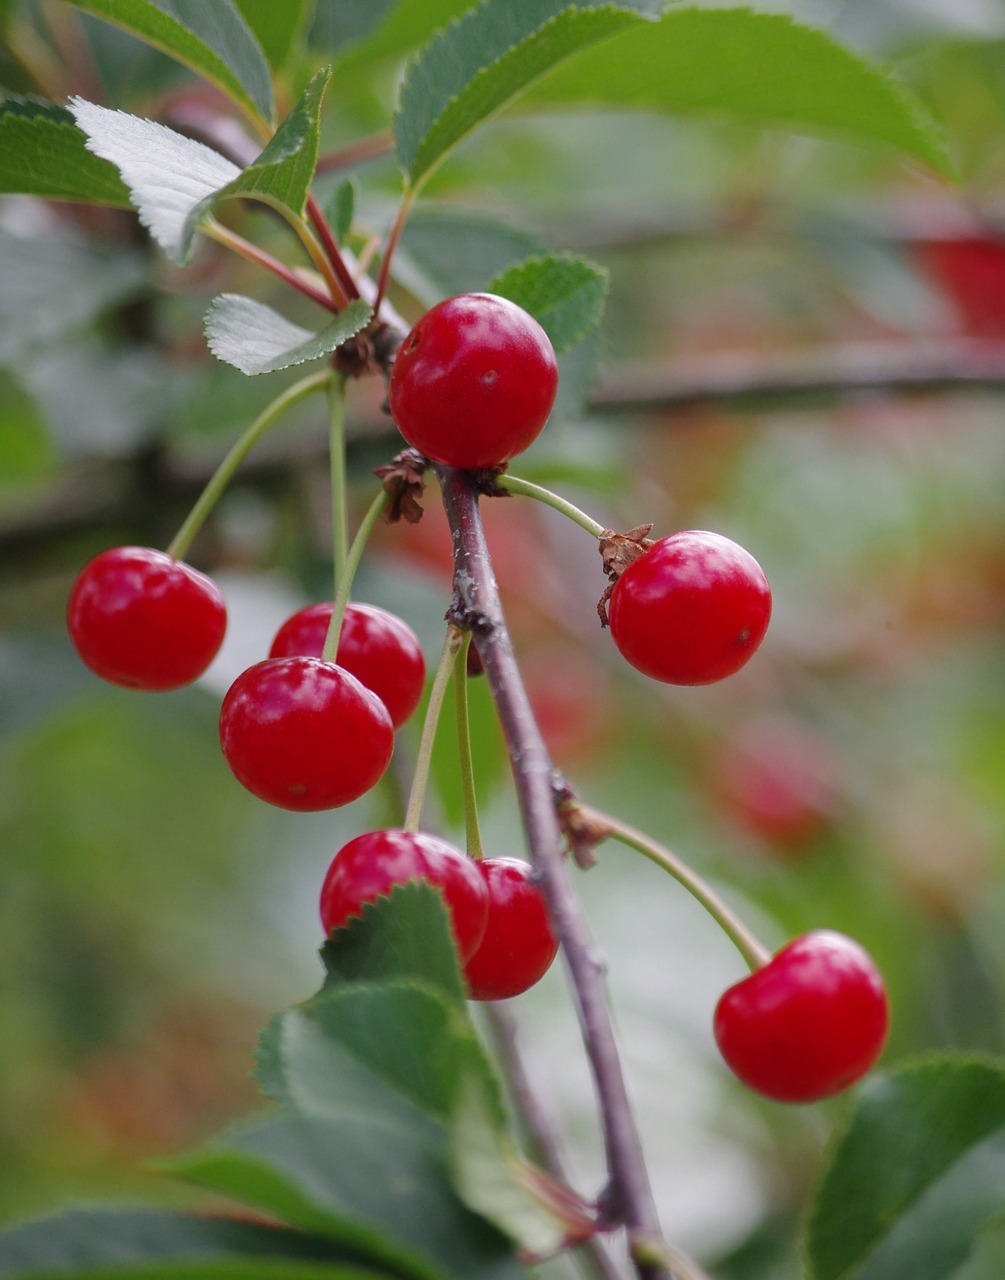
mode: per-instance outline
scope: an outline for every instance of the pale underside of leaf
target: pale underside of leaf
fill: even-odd
[[[356,299],[323,330],[316,333],[294,324],[266,305],[241,295],[223,294],[215,299],[205,317],[205,329],[209,347],[217,357],[249,376],[272,372],[326,356],[363,329],[372,317],[372,308],[364,300]]]
[[[92,104],[78,98],[70,101],[75,120],[87,136],[88,150],[117,166],[141,218],[155,240],[174,261],[184,263],[191,243],[188,220],[193,208],[241,174],[239,168],[217,152],[158,123]]]

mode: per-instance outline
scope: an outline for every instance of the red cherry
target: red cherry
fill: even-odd
[[[921,266],[956,304],[962,328],[973,337],[998,338],[1005,336],[1005,239],[990,233],[919,242],[916,250]]]
[[[727,990],[719,1000],[714,1017],[714,1035],[724,1059],[735,1074],[753,1090],[775,1100],[792,1103],[813,1102],[837,1093],[855,1083],[871,1069],[881,1052],[888,1029],[888,1005],[882,981],[871,958],[860,945],[842,934],[824,930],[809,933],[784,946],[767,964]]]
[[[683,531],[660,540],[626,568],[615,584],[609,603],[610,629],[617,648],[633,666],[654,679],[687,686],[711,683],[737,672],[755,652],[765,633],[771,613],[771,594],[765,575],[754,558],[738,544],[718,534],[701,531]]]
[[[68,631],[81,659],[95,673],[116,685],[154,691],[170,690],[189,684],[202,674],[220,649],[226,627],[226,607],[220,590],[210,578],[159,550],[125,545],[105,551],[90,561],[78,575],[69,598],[67,616]]]
[[[349,803],[373,787],[385,771],[393,752],[393,727],[383,702],[349,673],[334,665],[309,656],[263,660],[242,673],[227,692],[220,712],[220,735],[222,750],[234,775],[251,793],[279,807],[299,811],[323,810]]]
[[[464,974],[471,1000],[498,1000],[521,994],[537,982],[548,969],[557,952],[558,944],[553,932],[543,894],[534,881],[531,865],[516,858],[485,858],[475,864],[483,877],[488,895],[488,916],[484,939],[465,965]]]
[[[411,330],[396,356],[389,383],[389,400],[392,417],[406,440],[432,461],[467,469],[497,467],[528,447],[541,431],[551,410],[557,389],[557,366],[551,342],[537,321],[518,305],[496,295],[476,293],[447,298],[428,311]]]
[[[390,829],[365,833],[348,842],[336,855],[329,867],[321,890],[320,910],[323,927],[328,934],[362,912],[362,905],[389,893],[394,886],[415,880],[427,881],[441,890],[446,902],[456,943],[462,962],[474,952],[484,935],[488,910],[488,893],[475,863],[449,842],[429,834]]]
[[[742,725],[728,741],[720,758],[715,781],[720,801],[737,823],[770,845],[776,853],[798,855],[824,833],[839,811],[841,765],[826,740],[810,726],[793,717],[780,715],[757,717]]]
[[[419,640],[412,629],[399,617],[376,606],[350,603],[347,607],[339,637],[336,659],[338,665],[353,675],[384,702],[396,730],[414,713],[421,698],[425,679],[425,664]],[[290,617],[281,627],[272,644],[269,657],[305,656],[321,657],[333,609],[332,602],[310,605]]]

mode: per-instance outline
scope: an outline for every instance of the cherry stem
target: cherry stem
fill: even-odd
[[[325,389],[333,376],[331,370],[326,369],[303,378],[283,392],[270,403],[232,447],[212,475],[167,549],[167,554],[176,559],[184,558],[194,538],[228,485],[240,464],[255,444],[278,419],[296,404],[314,392]]]
[[[608,1205],[627,1229],[629,1241],[660,1239],[659,1220],[626,1087],[605,990],[604,972],[567,874],[563,853],[563,839],[553,798],[553,767],[532,711],[516,660],[502,610],[479,508],[476,480],[471,473],[437,466],[442,496],[453,537],[455,599],[453,611],[460,623],[471,626],[506,742],[531,860],[539,876],[572,985],[581,1031],[598,1098],[610,1181]],[[673,1273],[663,1262],[637,1258],[634,1264],[639,1280],[667,1280]]]
[[[606,531],[606,527],[594,520],[579,508],[561,496],[543,487],[505,472],[495,482],[497,487],[513,494],[530,497],[547,505],[565,515],[596,538],[600,538]]]
[[[330,226],[315,196],[311,193],[307,200],[306,211],[332,269],[345,295],[350,299],[358,298],[360,294],[355,281],[344,261]]]
[[[409,189],[404,193],[384,248],[377,280],[375,300],[373,304],[375,314],[379,314],[381,304],[386,292],[389,276],[391,262],[410,210],[414,192]]]
[[[345,421],[346,376],[335,373],[328,388],[329,414],[329,429],[328,433],[330,485],[332,516],[334,589],[336,596],[340,588],[348,552],[348,529]]]
[[[375,497],[360,523],[355,536],[349,548],[337,580],[332,613],[321,656],[323,661],[335,663],[341,629],[353,582],[370,535],[390,501],[390,495],[382,489]]]
[[[211,218],[206,218],[200,224],[200,229],[206,236],[255,264],[268,270],[319,305],[336,314],[340,309],[339,304],[300,276],[294,271],[258,247]]]
[[[346,290],[335,269],[308,225],[303,219],[291,213],[285,206],[277,205],[277,210],[287,221],[297,235],[315,267],[327,284],[336,311],[344,308],[352,297],[359,296],[354,283],[350,280],[351,292]]]
[[[446,691],[458,653],[461,647],[464,633],[459,627],[452,624],[448,626],[443,646],[431,687],[419,746],[416,759],[403,829],[410,833],[416,833],[420,830],[422,812],[428,782],[437,727]]]
[[[667,848],[632,826],[577,801],[570,801],[564,806],[567,812],[573,813],[584,820],[587,825],[634,849],[665,870],[697,900],[720,926],[740,952],[750,968],[755,971],[765,965],[771,959],[771,954],[701,876]]]
[[[463,799],[467,852],[472,858],[480,859],[483,854],[474,777],[469,711],[467,658],[471,641],[471,632],[465,631],[453,670],[459,766]]]

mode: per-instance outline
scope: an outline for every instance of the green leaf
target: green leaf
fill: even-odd
[[[270,72],[262,50],[238,9],[228,0],[116,0],[68,0],[81,10],[121,27],[178,60],[217,85],[245,110],[268,121],[272,119],[273,110]]]
[[[400,979],[427,983],[463,1007],[466,995],[442,895],[427,883],[410,882],[395,888],[389,896],[364,906],[362,914],[333,932],[322,948],[321,955],[327,971],[326,986],[333,987],[343,983]]]
[[[52,234],[41,237],[24,237],[0,230],[0,336],[0,364],[20,364],[32,349],[50,343],[91,321],[106,309],[135,295],[147,285],[147,268],[140,255],[119,245],[114,251]],[[73,289],[67,289],[67,280],[73,280]]]
[[[232,365],[248,376],[273,372],[325,356],[364,328],[372,316],[372,308],[361,299],[354,300],[322,331],[314,333],[290,322],[270,307],[242,295],[224,294],[215,298],[205,317],[205,329],[209,347],[219,359]]]
[[[469,680],[468,685],[469,717],[476,795],[487,804],[510,778],[509,759],[499,722],[486,680]],[[437,733],[432,755],[431,780],[448,821],[455,826],[463,826],[464,804],[454,726],[456,713],[455,690],[451,680],[441,713],[445,731]]]
[[[487,0],[435,37],[409,66],[394,124],[398,159],[414,189],[470,131],[575,52],[642,22],[635,13],[611,5],[573,8],[564,0]]]
[[[524,231],[481,212],[419,204],[407,221],[394,262],[393,275],[429,306],[454,294],[485,290],[490,280],[509,266],[544,250],[544,246]]]
[[[176,263],[183,264],[190,250],[192,235],[187,223],[192,210],[240,175],[238,167],[212,149],[158,123],[92,104],[80,99],[72,99],[71,108],[79,126],[88,137],[88,149],[116,166],[128,187],[140,218],[155,240]]]
[[[285,1276],[335,1280],[359,1273],[344,1271],[337,1264],[355,1264],[362,1255],[340,1248],[330,1240],[276,1226],[267,1226],[220,1217],[207,1218],[143,1208],[120,1207],[105,1209],[83,1209],[28,1223],[0,1234],[0,1276],[34,1278],[72,1274],[89,1278],[143,1276],[211,1277],[218,1275],[248,1275],[249,1280],[284,1280]]]
[[[983,1059],[948,1056],[915,1063],[888,1076],[875,1078],[864,1088],[822,1180],[808,1226],[807,1248],[813,1280],[939,1280],[953,1275],[973,1247],[978,1232],[1005,1213],[1005,1067]]]
[[[506,1238],[460,1203],[450,1183],[445,1134],[441,1127],[417,1113],[410,1122],[380,1109],[332,1117],[271,1116],[237,1128],[204,1150],[172,1162],[168,1167],[181,1176],[261,1208],[308,1231],[325,1234],[393,1268],[426,1280],[516,1280],[521,1274]]]
[[[182,252],[186,258],[199,223],[221,199],[244,197],[263,202],[283,213],[289,211],[298,217],[302,216],[317,162],[321,107],[331,73],[331,68],[325,68],[315,74],[297,105],[284,120],[271,140],[256,160],[223,188],[204,198],[189,211],[182,233]]]
[[[77,126],[70,112],[65,107],[33,100],[10,97],[0,101],[0,193],[33,195],[55,199],[130,207],[129,192],[113,165],[87,148],[85,135]]]
[[[235,4],[261,47],[273,69],[281,69],[290,57],[293,50],[301,44],[311,7],[309,0],[281,0],[281,4],[273,0],[235,0]]]
[[[325,214],[332,227],[336,241],[340,246],[344,244],[351,231],[353,223],[358,192],[357,184],[351,179],[345,179],[335,190],[325,208]]]
[[[569,255],[548,255],[533,258],[512,267],[494,278],[488,286],[490,292],[500,294],[521,306],[537,319],[548,335],[557,355],[569,350],[598,329],[602,320],[609,283],[609,273],[586,258]]]
[[[310,45],[328,54],[347,45],[354,44],[366,39],[371,33],[378,29],[387,16],[396,6],[396,0],[316,0],[315,16],[309,39]]]
[[[458,1096],[460,1075],[472,1062],[470,1049],[479,1047],[465,1016],[438,991],[397,981],[376,986],[366,983],[323,990],[316,998],[275,1018],[260,1038],[256,1075],[264,1090],[277,1101],[307,1114],[339,1116],[367,1108],[375,1094],[385,1097],[388,1088],[426,1114],[446,1122]]]
[[[483,1214],[526,1252],[547,1256],[559,1251],[567,1235],[566,1225],[548,1210],[528,1189],[528,1176],[533,1172],[495,1121],[492,1103],[481,1091],[477,1080],[470,1078],[466,1081],[451,1133],[451,1148],[454,1182],[464,1202],[472,1209]]]
[[[723,115],[756,125],[884,143],[946,174],[954,171],[936,128],[907,90],[874,65],[836,43],[822,30],[798,25],[785,15],[736,10],[672,9],[659,22],[627,30],[599,48],[587,50],[540,82],[529,96],[527,104],[537,107],[571,103],[674,113]]]

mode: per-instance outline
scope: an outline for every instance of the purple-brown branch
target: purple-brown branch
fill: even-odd
[[[553,768],[527,697],[505,622],[479,510],[477,485],[471,473],[438,467],[444,505],[452,533],[454,553],[455,621],[471,629],[506,740],[530,856],[546,897],[573,988],[581,1030],[598,1097],[610,1181],[602,1198],[605,1213],[628,1230],[629,1246],[662,1238],[659,1221],[627,1092],[606,997],[603,969],[565,869],[562,837],[553,795]],[[658,1263],[635,1259],[639,1280],[673,1280],[668,1269]]]

